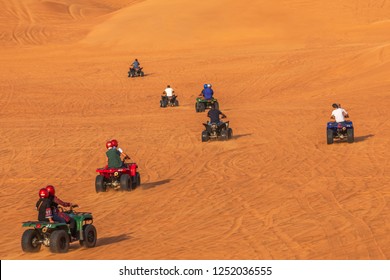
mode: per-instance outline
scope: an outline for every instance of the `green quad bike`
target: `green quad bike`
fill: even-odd
[[[204,99],[201,97],[197,97],[196,100],[195,106],[196,112],[205,112],[206,109],[210,109],[212,104],[214,104],[215,108],[216,109],[218,110],[219,109],[219,105],[217,101],[218,100],[214,98],[208,99]]]
[[[72,239],[69,224],[56,222],[55,223],[36,221],[27,221],[22,224],[23,227],[30,227],[30,229],[25,230],[21,239],[21,244],[23,252],[34,253],[39,252],[42,244],[47,247],[49,247],[52,253],[67,253],[69,249],[69,244],[75,241],[79,241],[80,245],[87,248],[95,247],[97,239],[97,232],[95,227],[93,224],[93,217],[91,213],[87,212],[76,212],[72,209],[77,205],[75,205],[69,209],[71,210],[63,211],[75,220],[77,228],[77,238]]]

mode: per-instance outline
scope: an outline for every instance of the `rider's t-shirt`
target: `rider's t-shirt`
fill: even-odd
[[[338,122],[344,122],[345,120],[344,114],[345,115],[347,115],[347,113],[344,109],[340,108],[336,108],[338,109],[333,110],[331,116],[334,116],[335,117],[335,121]]]
[[[106,153],[108,160],[108,168],[119,168],[122,166],[122,162],[120,156],[120,152],[116,149],[108,149]]]
[[[211,99],[213,96],[213,90],[210,88],[204,88],[202,92],[205,99]]]
[[[219,115],[223,113],[222,112],[216,109],[210,109],[209,113],[208,111],[208,116],[210,119],[210,123],[219,123],[220,121]]]
[[[53,217],[51,209],[51,203],[49,199],[47,198],[41,198],[37,201],[36,206],[36,208],[38,212],[38,221],[49,221],[48,217],[49,218],[51,218]]]
[[[166,96],[171,97],[173,96],[173,89],[171,88],[166,88],[165,90]]]
[[[139,68],[139,64],[140,65],[138,61],[134,61],[132,64],[133,67],[135,68]]]

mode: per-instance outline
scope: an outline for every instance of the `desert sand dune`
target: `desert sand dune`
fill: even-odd
[[[89,0],[18,1],[0,0],[1,13],[0,18],[0,139],[1,143],[0,172],[2,220],[0,259],[326,259],[389,259],[390,255],[389,125],[390,81],[389,1],[334,0],[330,1],[244,1],[149,0],[143,1]],[[22,221],[36,219],[35,205],[38,189],[48,184],[54,184],[61,199],[80,204],[80,211],[93,211],[98,235],[97,246],[88,250],[72,243],[68,254],[54,255],[45,247],[38,254],[26,254],[21,249]],[[95,168],[105,166],[105,141],[110,138],[118,139],[122,148],[138,163],[142,179],[142,185],[131,193],[111,191],[95,194]],[[234,135],[230,141],[201,143],[201,132],[207,114],[195,112],[194,102],[204,83],[212,83],[222,110],[229,118]],[[325,129],[334,102],[339,102],[350,114],[355,126],[355,142],[327,145]],[[168,83],[174,88],[180,102],[179,108],[159,108],[160,94]],[[142,78],[127,79],[128,65],[138,57],[147,75]]]

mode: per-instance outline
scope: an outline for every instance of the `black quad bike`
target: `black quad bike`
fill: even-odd
[[[128,77],[132,77],[130,78],[137,77],[142,77],[144,76],[144,72],[141,70],[143,69],[141,66],[140,68],[134,69],[135,68],[130,68],[128,72]]]
[[[160,102],[160,107],[164,108],[169,106],[170,107],[175,107],[179,106],[179,102],[176,95],[171,96],[173,97],[169,97],[162,94]]]
[[[202,124],[205,126],[205,130],[203,131],[202,132],[201,138],[202,142],[206,142],[210,140],[227,140],[232,138],[233,134],[233,130],[229,126],[229,121],[225,122],[215,123],[211,123],[207,122]]]

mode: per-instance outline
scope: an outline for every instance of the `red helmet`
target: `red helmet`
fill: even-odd
[[[118,141],[116,139],[112,139],[111,142],[112,146],[117,147],[118,147]]]
[[[39,197],[42,198],[47,198],[49,197],[49,193],[47,189],[45,188],[41,188],[39,191]]]
[[[48,185],[46,186],[46,190],[47,190],[49,195],[52,196],[56,195],[55,194],[55,190],[54,186],[50,185]]]
[[[111,141],[107,141],[106,143],[106,147],[107,149],[113,146]]]

